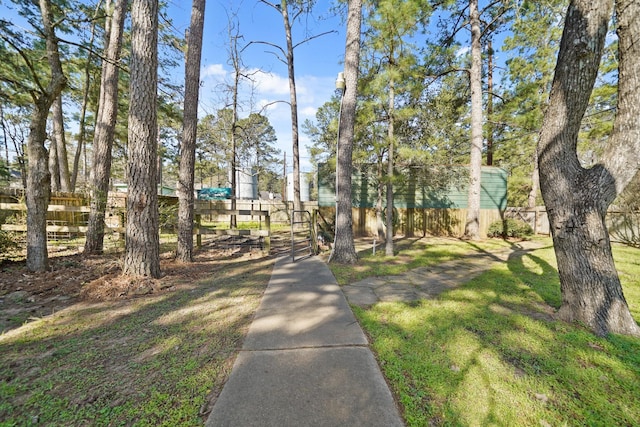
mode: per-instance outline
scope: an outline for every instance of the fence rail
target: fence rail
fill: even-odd
[[[47,218],[46,231],[54,236],[58,234],[86,234],[88,227],[85,225],[78,225],[73,221]],[[61,213],[81,213],[85,214],[90,212],[90,206],[54,205],[52,204],[48,206],[48,212]],[[26,204],[20,203],[0,203],[0,211],[6,211],[27,212]],[[0,224],[0,230],[4,231],[19,232],[26,232],[27,228],[26,224]],[[124,233],[125,229],[120,226],[112,227],[106,226],[106,230],[116,233]]]
[[[208,209],[198,208],[194,213],[195,222],[194,233],[196,236],[196,242],[198,247],[202,246],[201,239],[202,234],[241,236],[251,236],[263,239],[264,245],[264,252],[269,254],[271,246],[271,230],[270,213],[268,210],[216,209]],[[264,218],[265,229],[261,229],[261,224],[258,229],[213,229],[202,226],[202,215],[229,216],[246,216]]]

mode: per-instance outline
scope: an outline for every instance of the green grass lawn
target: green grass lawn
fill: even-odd
[[[497,265],[471,281],[432,300],[409,303],[380,303],[367,309],[355,308],[356,315],[366,332],[409,426],[451,425],[550,426],[565,425],[640,426],[640,339],[617,336],[599,338],[579,326],[554,321],[551,314],[561,303],[554,253],[549,239],[541,239],[538,249]],[[187,426],[202,425],[212,397],[221,390],[270,276],[273,259],[229,259],[219,262],[207,281],[186,283],[179,291],[123,301],[77,304],[0,335],[0,426],[53,425],[86,425]],[[477,251],[506,251],[512,244],[499,240],[468,242],[452,239],[400,239],[396,257],[385,257],[383,250],[363,252],[357,267],[333,267],[340,284],[370,276],[399,274],[413,268],[448,261]],[[640,319],[640,250],[615,246],[615,258],[630,308],[636,319]]]
[[[552,320],[553,310],[560,305],[560,293],[554,253],[549,239],[540,241],[542,248],[500,264],[458,288],[441,294],[438,298],[417,303],[379,303],[367,309],[355,308],[356,315],[370,338],[373,349],[399,403],[408,426],[450,425],[555,426],[560,425],[627,426],[640,425],[640,339],[618,336],[601,338],[580,327]],[[390,259],[381,255],[363,254],[357,267],[351,271],[343,267],[335,268],[337,279],[343,283],[371,275],[397,274],[409,268],[437,263],[472,251],[500,249],[507,242],[487,241],[476,244],[453,240],[425,239],[400,247],[396,258]],[[640,250],[615,245],[614,252],[627,300],[636,319],[640,319]],[[406,256],[409,262],[404,264],[396,260]]]
[[[197,282],[185,277],[184,284],[174,292],[122,301],[100,302],[81,302],[40,319],[33,319],[19,328],[0,334],[0,426],[48,425],[53,426],[195,426],[203,424],[213,398],[222,389],[270,277],[273,259],[230,258],[221,260],[211,269],[210,278]]]

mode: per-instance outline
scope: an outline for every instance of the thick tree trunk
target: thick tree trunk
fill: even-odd
[[[618,109],[613,132],[609,140],[601,163],[587,170],[580,165],[576,151],[578,132],[596,78],[611,14],[611,2],[607,0],[577,0],[572,2],[567,13],[549,104],[544,120],[538,148],[541,190],[549,216],[558,266],[562,295],[562,305],[558,313],[563,320],[582,322],[598,334],[619,333],[640,336],[640,329],[630,314],[615,266],[605,219],[607,207],[632,178],[640,163],[640,119],[637,112],[640,101],[640,78],[636,71],[640,66],[640,42],[636,39],[640,33],[640,6],[637,1],[618,1],[616,5],[619,43],[619,80]]]
[[[36,272],[46,271],[48,267],[47,237],[46,226],[46,217],[51,191],[51,176],[49,170],[47,149],[43,146],[46,138],[46,123],[52,99],[48,99],[47,95],[43,94],[36,104],[31,120],[28,142],[28,168],[26,193],[27,219],[27,267],[29,271]]]
[[[30,132],[27,145],[29,161],[28,168],[26,194],[27,216],[27,258],[26,262],[28,270],[35,272],[47,271],[48,266],[47,238],[46,227],[46,216],[50,195],[50,175],[48,167],[48,154],[45,147],[47,115],[52,104],[59,95],[66,84],[67,80],[63,73],[59,55],[57,39],[54,29],[50,2],[46,0],[40,0],[40,4],[48,62],[51,72],[51,79],[46,89],[35,97],[35,103],[30,125]]]
[[[127,0],[117,0],[111,18],[110,32],[103,62],[99,105],[93,144],[93,165],[90,184],[91,206],[84,250],[84,254],[95,254],[102,253],[104,242],[105,214],[111,169],[113,141],[118,110],[118,87],[119,71],[118,64],[122,40],[122,36],[127,6]]]
[[[159,226],[156,166],[157,146],[157,112],[156,103],[157,81],[157,63],[158,0],[133,0],[132,5],[132,44],[130,93],[131,97],[128,124],[128,187],[126,237],[126,248],[123,269],[123,275],[160,277],[159,246]]]
[[[349,0],[345,54],[345,91],[341,101],[339,124],[339,137],[337,150],[336,203],[336,221],[334,245],[329,261],[340,263],[354,263],[358,260],[354,245],[353,232],[352,203],[352,156],[355,124],[357,96],[357,87],[360,53],[360,34],[362,15],[362,0]]]
[[[193,0],[192,7],[190,29],[187,42],[187,51],[185,67],[185,91],[183,129],[178,186],[177,190],[179,199],[178,222],[178,234],[177,259],[183,262],[193,262],[193,232],[195,158],[198,114],[197,116],[200,82],[200,70],[205,7],[205,0]]]
[[[471,65],[470,72],[471,104],[471,143],[470,176],[468,196],[468,211],[465,229],[465,237],[473,240],[480,239],[480,226],[479,222],[480,214],[481,175],[482,155],[482,90],[481,71],[482,65],[480,37],[481,37],[479,12],[478,7],[478,0],[470,0],[471,43]]]

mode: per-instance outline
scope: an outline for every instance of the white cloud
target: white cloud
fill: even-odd
[[[459,49],[458,50],[456,53],[456,57],[459,58],[466,55],[470,52],[471,48],[467,46],[468,47],[463,47]]]
[[[251,69],[248,73],[254,83],[244,80],[240,88],[240,98],[244,103],[253,97],[253,112],[260,111],[267,116],[276,133],[278,139],[276,146],[290,157],[292,152],[291,141],[292,136],[289,84],[286,72],[282,74]],[[314,120],[318,108],[330,99],[334,92],[335,78],[333,74],[327,76],[303,75],[296,76],[296,85],[299,126],[307,119]],[[222,107],[224,98],[220,83],[230,79],[233,74],[229,71],[225,71],[223,64],[212,64],[205,67],[202,72],[204,84],[201,103],[205,105],[209,114]],[[309,170],[307,147],[312,143],[300,127],[299,134],[301,165],[302,170]],[[239,116],[248,115],[249,111],[241,111]]]
[[[301,109],[300,112],[301,116],[308,118],[315,118],[316,113],[318,109],[314,106],[305,106],[307,107]]]
[[[289,87],[288,78],[269,72],[265,72],[258,70],[251,70],[252,75],[251,79],[254,81],[256,90],[259,94],[285,96],[289,94]]]
[[[224,70],[224,66],[221,64],[211,64],[204,67],[201,72],[201,78],[214,77],[223,77],[228,73]]]

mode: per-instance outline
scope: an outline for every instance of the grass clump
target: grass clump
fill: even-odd
[[[369,337],[384,373],[400,405],[408,426],[443,425],[517,425],[521,426],[572,425],[608,426],[615,425],[636,425],[640,419],[640,339],[621,336],[597,337],[586,329],[554,320],[554,312],[561,302],[554,252],[549,239],[544,247],[514,256],[457,288],[441,294],[438,298],[414,303],[379,303],[369,308],[354,307],[355,313]],[[640,303],[640,250],[616,245],[614,254],[631,312],[638,319]],[[429,245],[431,253],[439,253],[430,260],[443,260],[456,254],[458,247]]]
[[[527,238],[533,235],[533,230],[529,224],[521,220],[510,218],[509,218],[491,223],[487,232],[488,237],[513,238],[519,238],[517,239]]]

